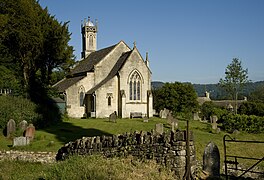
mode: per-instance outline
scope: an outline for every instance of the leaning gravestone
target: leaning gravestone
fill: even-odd
[[[26,128],[25,137],[27,137],[31,140],[35,139],[34,138],[35,132],[35,128],[33,124],[28,124],[30,125]]]
[[[157,124],[156,125],[156,129],[155,129],[157,134],[163,134],[163,124],[161,123]]]
[[[212,142],[209,142],[206,147],[204,151],[203,158],[203,170],[209,173],[209,177],[216,177],[214,178],[220,177],[220,155],[219,150],[217,146],[217,145]]]
[[[13,146],[24,146],[29,144],[30,142],[29,138],[27,137],[22,137],[24,136],[20,137],[15,137],[13,140]]]
[[[9,136],[16,131],[16,122],[12,119],[10,119],[7,124],[7,137],[11,137]]]
[[[20,130],[25,131],[28,125],[27,121],[25,120],[22,121],[18,124],[20,125],[18,125]]]

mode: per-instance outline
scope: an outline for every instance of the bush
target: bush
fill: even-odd
[[[23,120],[25,120],[29,123],[31,123],[36,124],[41,118],[42,120],[42,116],[37,113],[36,114],[37,105],[30,101],[30,100],[20,97],[4,96],[0,96],[0,129],[4,129],[6,127],[7,123],[10,119],[14,119],[17,124]]]
[[[219,118],[217,119],[221,119],[222,116],[228,113],[229,112],[225,109],[221,108],[217,106],[212,102],[210,101],[211,102],[207,102],[203,103],[200,109],[201,109],[201,112],[202,116],[206,118],[206,119],[210,119],[210,116],[215,115]]]
[[[253,115],[260,116],[264,116],[264,103],[249,102],[245,102],[241,104],[238,110],[239,115],[240,114]]]
[[[261,117],[253,115],[247,116],[249,115],[243,115],[227,114],[222,117],[223,124],[223,128],[227,131],[229,132],[233,132],[235,129],[241,131],[245,131],[249,133],[259,133],[264,132],[264,117]]]

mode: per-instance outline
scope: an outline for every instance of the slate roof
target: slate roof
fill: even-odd
[[[115,76],[122,67],[125,62],[130,55],[132,51],[128,51],[128,52],[123,53],[120,57],[115,65],[110,72],[107,77],[98,84],[88,91],[87,94],[90,94],[94,92],[99,88],[106,83]]]
[[[103,59],[107,54],[111,52],[112,48],[113,50],[117,44],[114,45],[94,52],[93,52],[86,58],[78,63],[76,67],[70,72],[73,74],[77,74],[85,72],[93,71],[93,67]]]
[[[69,76],[54,85],[55,89],[56,87],[59,92],[62,92],[85,77],[87,72],[93,71],[94,65],[95,65],[100,62],[103,58],[115,48],[117,44],[114,45],[94,52],[93,52],[86,58],[79,62],[73,70],[71,70],[71,72],[72,76]]]
[[[70,77],[66,78],[61,81],[60,81],[56,84],[54,86],[59,92],[63,92],[65,90],[79,81],[85,77],[86,76],[77,76],[75,77]]]

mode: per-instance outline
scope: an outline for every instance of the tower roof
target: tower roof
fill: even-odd
[[[94,26],[94,25],[89,19],[88,22],[87,21],[85,25],[88,26]]]

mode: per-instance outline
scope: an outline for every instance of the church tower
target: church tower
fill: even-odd
[[[90,53],[96,51],[97,49],[97,20],[95,26],[93,23],[90,19],[90,17],[88,17],[88,21],[86,23],[86,18],[84,21],[81,26],[82,40],[83,52],[82,50],[81,56],[82,58],[86,58]]]

